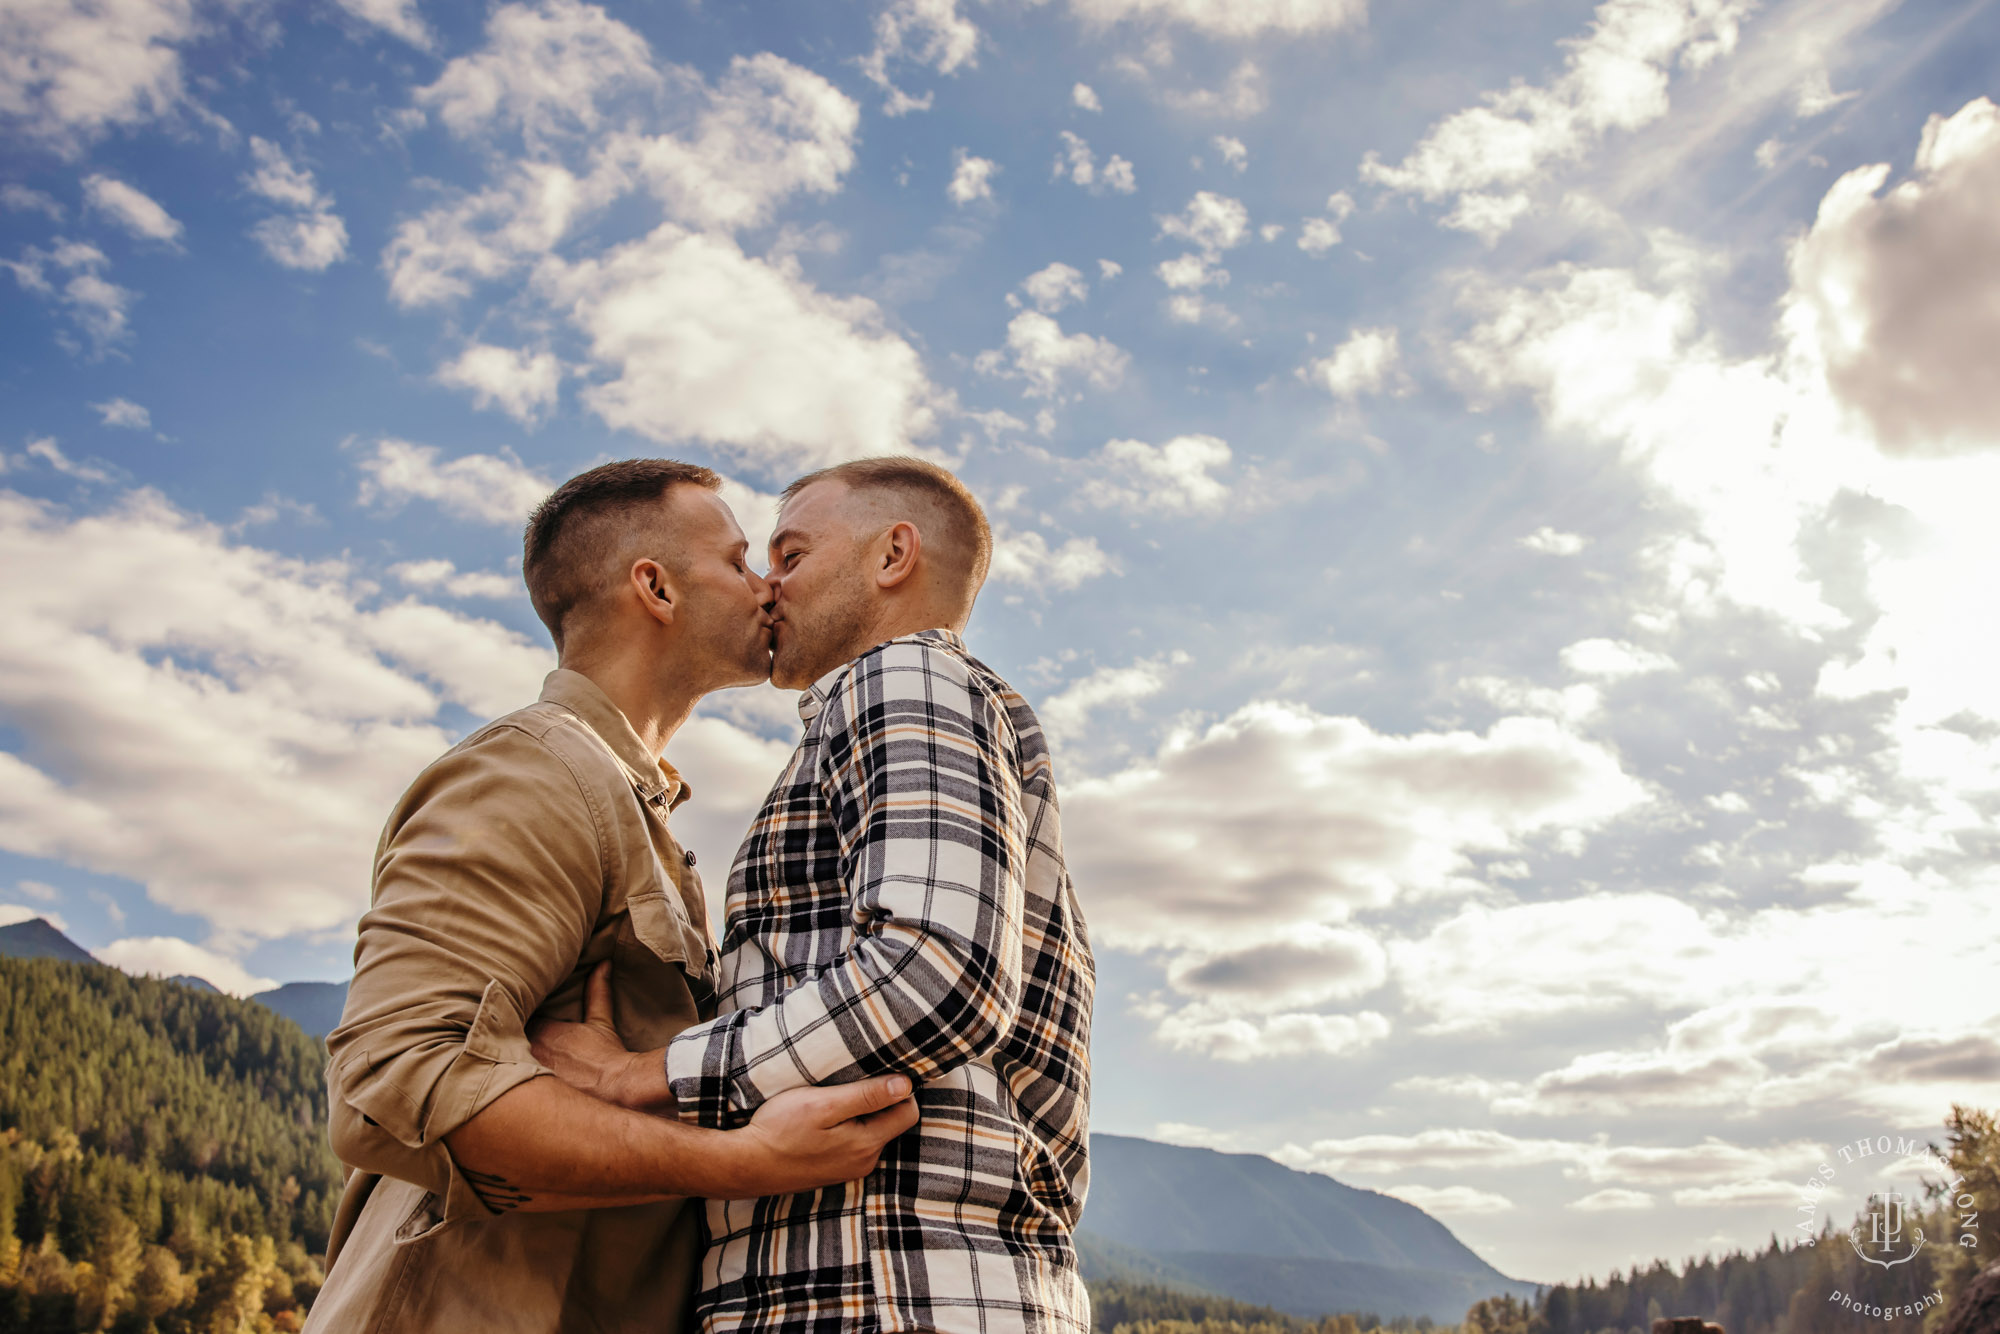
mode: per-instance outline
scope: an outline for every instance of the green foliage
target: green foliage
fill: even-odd
[[[1089,1283],[1096,1334],[1461,1334],[1457,1327],[1435,1325],[1430,1319],[1401,1317],[1386,1322],[1373,1314],[1343,1314],[1304,1319],[1269,1308],[1220,1296],[1187,1292],[1164,1287],[1111,1280]]]
[[[0,959],[0,1331],[116,1331],[125,1334],[295,1330],[321,1279],[314,1253],[323,1251],[340,1185],[340,1167],[325,1143],[322,1045],[285,1019],[253,1003],[95,966],[56,961]]]

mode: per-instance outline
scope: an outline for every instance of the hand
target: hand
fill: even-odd
[[[586,982],[584,1021],[577,1023],[537,1017],[526,1027],[533,1057],[568,1085],[602,1101],[644,1112],[671,1115],[675,1105],[665,1074],[664,1049],[638,1053],[628,1052],[616,1029],[610,963],[607,959],[595,967]]]
[[[791,1089],[770,1099],[757,1110],[747,1127],[730,1135],[733,1154],[741,1155],[724,1198],[743,1198],[792,1193],[860,1179],[876,1168],[883,1145],[916,1124],[920,1115],[907,1076],[893,1075],[842,1085]]]

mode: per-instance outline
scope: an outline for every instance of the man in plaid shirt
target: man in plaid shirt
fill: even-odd
[[[686,1030],[659,1054],[624,1057],[566,1025],[543,1030],[536,1051],[563,1076],[602,1095],[713,1128],[734,1128],[783,1090],[901,1072],[916,1084],[920,1124],[889,1144],[867,1178],[803,1194],[707,1204],[708,1243],[699,1302],[706,1331],[811,1334],[822,1331],[1088,1334],[1091,1317],[1072,1239],[1087,1184],[1088,1035],[1095,975],[1087,935],[1064,864],[1049,750],[1032,709],[960,640],[991,555],[991,534],[979,505],[949,471],[914,459],[865,459],[812,474],[790,486],[770,545],[775,685],[799,690],[804,737],[753,823],[729,877],[718,1018]]]

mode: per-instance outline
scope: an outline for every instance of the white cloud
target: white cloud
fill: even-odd
[[[516,128],[532,140],[569,131],[593,131],[602,121],[598,100],[630,88],[653,88],[661,81],[644,38],[597,6],[573,0],[542,0],[537,4],[504,4],[494,9],[487,20],[483,47],[449,62],[434,83],[415,91],[417,105],[432,108],[451,132],[464,138],[498,128]]]
[[[1218,1131],[1190,1123],[1166,1121],[1155,1124],[1148,1137],[1160,1142],[1186,1146],[1225,1149],[1234,1146],[1239,1138],[1236,1132]]]
[[[1309,1146],[1288,1145],[1271,1156],[1295,1168],[1338,1174],[1386,1174],[1425,1169],[1454,1173],[1507,1170],[1557,1164],[1565,1176],[1595,1182],[1620,1182],[1630,1186],[1728,1186],[1747,1179],[1763,1179],[1812,1170],[1826,1151],[1814,1143],[1795,1141],[1759,1147],[1736,1144],[1710,1136],[1695,1144],[1674,1146],[1613,1145],[1604,1136],[1590,1141],[1519,1138],[1494,1129],[1431,1129],[1412,1135],[1379,1134],[1317,1141]]]
[[[1249,156],[1247,146],[1239,139],[1229,136],[1217,135],[1212,137],[1211,143],[1227,165],[1239,173],[1246,170]]]
[[[83,179],[84,202],[93,210],[102,214],[135,237],[177,247],[184,230],[183,225],[153,199],[127,183],[97,172]]]
[[[44,191],[37,190],[15,183],[9,183],[0,187],[0,206],[14,212],[38,212],[59,223],[67,212],[60,203]]]
[[[465,296],[474,280],[492,280],[552,251],[580,218],[642,187],[656,196],[674,218],[698,228],[727,230],[762,224],[784,200],[799,192],[832,193],[853,163],[859,106],[823,77],[770,53],[735,58],[713,86],[692,67],[654,67],[643,37],[593,7],[557,0],[536,10],[513,4],[495,12],[483,49],[452,64],[436,84],[419,92],[455,133],[469,136],[519,126],[532,156],[510,163],[499,181],[404,220],[383,257],[394,299],[407,306]],[[627,128],[576,138],[606,123],[605,103],[632,89],[669,90],[687,132],[649,135]],[[562,151],[589,158],[587,164],[554,160]]]
[[[1656,1198],[1648,1192],[1626,1188],[1608,1187],[1571,1201],[1565,1207],[1572,1210],[1589,1213],[1604,1212],[1627,1212],[1649,1210],[1656,1206]]]
[[[616,375],[584,391],[584,402],[609,424],[666,443],[696,439],[772,468],[808,468],[863,455],[901,450],[932,427],[934,394],[915,349],[884,326],[879,308],[865,298],[834,298],[807,285],[792,264],[774,264],[747,256],[728,238],[665,225],[596,259],[543,265],[537,282],[587,336],[593,358]]]
[[[1102,112],[1102,104],[1096,92],[1088,85],[1079,82],[1073,86],[1071,98],[1073,105],[1082,110],[1093,112]]]
[[[1754,968],[1752,960],[1724,937],[1721,918],[1710,921],[1693,905],[1657,892],[1627,891],[1497,908],[1471,904],[1422,938],[1391,946],[1399,977],[1414,1006],[1431,1013],[1446,1028],[1490,1028],[1505,1023],[1610,1006],[1693,1001],[1706,992],[1711,973],[1691,962],[1696,952],[1716,967],[1733,954],[1742,968]],[[1605,948],[1612,941],[1633,942],[1623,948]]]
[[[1303,221],[1297,247],[1311,255],[1320,255],[1342,242],[1340,224],[1353,213],[1356,206],[1352,198],[1344,192],[1337,192],[1329,197],[1326,204],[1327,216],[1307,218]]]
[[[990,579],[1031,589],[1073,590],[1088,580],[1117,572],[1117,563],[1090,537],[1072,538],[1053,548],[1042,533],[1032,530],[1015,532],[996,525]]]
[[[1247,38],[1274,32],[1294,34],[1334,31],[1361,23],[1367,14],[1367,0],[1070,0],[1072,12],[1094,24],[1113,24],[1128,21],[1183,25],[1216,37]]]
[[[72,460],[61,450],[53,436],[30,440],[25,449],[26,456],[39,459],[59,473],[83,482],[98,483],[109,481],[111,476],[104,468]]]
[[[1185,90],[1162,89],[1159,96],[1173,109],[1193,115],[1244,118],[1262,113],[1269,105],[1267,80],[1262,68],[1254,59],[1246,58],[1237,64],[1220,87]]]
[[[243,184],[255,194],[273,204],[302,211],[316,210],[330,204],[331,200],[320,191],[311,172],[294,164],[279,145],[254,135],[249,144],[255,168],[243,176]]]
[[[409,601],[370,609],[368,589],[339,561],[304,562],[229,541],[224,532],[147,491],[128,494],[107,511],[81,516],[0,491],[0,562],[42,571],[41,578],[0,582],[0,613],[15,630],[0,643],[0,706],[23,739],[19,753],[0,752],[0,847],[140,882],[154,900],[176,911],[199,914],[231,936],[258,938],[345,926],[366,904],[371,848],[397,792],[453,739],[436,719],[445,702],[490,714],[532,700],[551,656],[508,629]],[[146,597],[127,596],[134,567],[146,569]]]
[[[1255,700],[1215,724],[1176,726],[1152,755],[1115,774],[1071,785],[1065,800],[1065,835],[1095,932],[1118,948],[1168,947],[1202,951],[1281,938],[1302,924],[1327,923],[1407,897],[1468,891],[1471,853],[1506,853],[1541,831],[1591,829],[1633,805],[1642,794],[1611,753],[1543,718],[1505,717],[1483,735],[1469,732],[1382,734],[1355,718],[1322,715],[1300,704]]]
[[[97,958],[128,972],[162,977],[191,976],[201,978],[228,994],[245,996],[277,987],[277,980],[254,976],[235,959],[176,937],[144,937],[117,940],[97,951]]]
[[[1334,352],[1311,362],[1300,370],[1300,376],[1349,404],[1361,396],[1399,387],[1400,343],[1398,332],[1392,328],[1362,328],[1354,330]]]
[[[1308,1146],[1288,1144],[1270,1156],[1296,1169],[1343,1175],[1350,1173],[1388,1174],[1427,1169],[1453,1173],[1510,1169],[1577,1161],[1590,1146],[1572,1141],[1520,1138],[1492,1129],[1430,1129],[1412,1135],[1380,1134],[1317,1141]]]
[[[1097,262],[1099,267],[1101,279],[1108,282],[1120,276],[1123,271],[1123,266],[1116,262],[1108,259],[1099,259]]]
[[[318,272],[343,259],[346,255],[348,236],[343,220],[331,212],[319,211],[300,215],[281,215],[262,219],[253,228],[251,234],[274,262],[289,268]]]
[[[630,161],[638,176],[676,218],[700,228],[735,229],[763,224],[783,200],[799,192],[830,194],[839,189],[842,177],[853,164],[859,106],[823,77],[770,53],[735,58],[714,89],[702,88],[700,109],[689,136],[623,136],[605,149],[611,160]]]
[[[1356,1054],[1385,1040],[1392,1026],[1379,1012],[1365,1011],[1354,1015],[1299,1012],[1253,1016],[1222,1012],[1198,1003],[1174,1009],[1159,1005],[1140,1006],[1135,1013],[1154,1022],[1157,1039],[1172,1049],[1197,1053],[1211,1059],[1238,1062],[1314,1056],[1335,1057]]]
[[[1069,265],[1059,262],[1053,262],[1022,281],[1021,287],[1038,310],[1053,315],[1069,304],[1082,302],[1087,298],[1089,287],[1081,272]]]
[[[760,491],[734,478],[724,476],[719,493],[734,515],[746,539],[750,562],[760,564],[766,560],[769,542],[780,506],[779,495]]]
[[[1570,556],[1580,554],[1588,542],[1587,538],[1578,534],[1561,531],[1545,525],[1519,540],[1519,544],[1526,549],[1549,555]]]
[[[170,114],[180,106],[184,92],[179,48],[199,31],[193,0],[81,0],[77,3],[12,4],[0,11],[0,116],[18,123],[27,136],[65,153],[74,153],[109,129],[134,126]]]
[[[260,220],[250,232],[271,259],[288,268],[319,272],[346,257],[348,234],[343,220],[332,211],[334,200],[319,189],[311,173],[291,162],[280,146],[253,135],[249,143],[255,167],[242,178],[247,188],[284,211]]]
[[[418,12],[416,0],[336,0],[340,8],[352,16],[421,49],[430,50],[434,44],[434,37]]]
[[[1632,130],[1666,115],[1672,68],[1696,70],[1735,47],[1739,24],[1751,7],[1749,0],[1607,0],[1597,8],[1589,34],[1569,41],[1564,73],[1546,85],[1517,83],[1505,91],[1485,94],[1485,105],[1458,111],[1436,124],[1400,164],[1388,167],[1372,151],[1363,159],[1362,179],[1432,201],[1455,196],[1457,206],[1444,225],[1474,232],[1491,242],[1530,207],[1529,192],[1543,183],[1548,167],[1576,160],[1613,130]]]
[[[1172,669],[1191,660],[1183,651],[1139,660],[1123,667],[1100,667],[1044,700],[1036,711],[1046,733],[1058,744],[1081,738],[1092,713],[1105,708],[1122,707],[1130,713],[1138,701],[1154,696],[1164,689]]]
[[[399,563],[390,567],[390,572],[405,586],[427,591],[441,591],[454,598],[509,599],[524,594],[524,586],[519,576],[489,571],[459,571],[451,560],[434,558],[425,560]]]
[[[55,301],[89,342],[91,353],[99,357],[130,336],[129,311],[138,294],[109,281],[104,275],[109,266],[105,254],[93,245],[58,239],[50,251],[27,247],[19,261],[0,261],[0,265],[9,269],[24,289]],[[63,344],[76,352],[83,349],[64,334]]]
[[[1187,292],[1196,291],[1208,286],[1222,286],[1228,283],[1230,276],[1211,256],[1190,252],[1159,264],[1155,271],[1166,286],[1177,291]]]
[[[1113,439],[1090,460],[1095,474],[1077,493],[1082,502],[1099,507],[1172,514],[1187,514],[1218,510],[1228,501],[1229,487],[1212,473],[1227,466],[1232,456],[1228,444],[1215,436],[1184,434],[1155,447],[1138,440]]]
[[[1405,1184],[1385,1188],[1383,1193],[1402,1199],[1435,1216],[1484,1216],[1510,1212],[1516,1207],[1506,1196],[1461,1185],[1442,1187]]]
[[[1052,179],[1067,179],[1097,195],[1108,191],[1130,195],[1136,191],[1136,176],[1132,163],[1114,153],[1100,168],[1094,152],[1086,140],[1072,132],[1066,130],[1059,133],[1064,147],[1055,160]]]
[[[1561,650],[1561,660],[1565,668],[1576,674],[1615,680],[1625,677],[1675,669],[1676,663],[1666,655],[1622,641],[1594,638],[1574,642]]]
[[[1186,240],[1211,256],[1241,244],[1248,232],[1249,215],[1244,203],[1231,197],[1204,190],[1196,193],[1180,214],[1157,218],[1162,234]]]
[[[1029,396],[1056,397],[1066,381],[1081,379],[1101,389],[1117,386],[1129,364],[1129,355],[1110,341],[1084,333],[1064,334],[1056,320],[1037,311],[1022,311],[1009,322],[1005,353],[995,349],[982,354],[976,365],[989,373],[1010,374],[1025,379]],[[1003,372],[1003,363],[1012,368]]]
[[[2000,336],[2000,240],[1990,222],[2000,206],[2000,107],[1980,97],[1949,117],[1933,116],[1924,129],[1913,176],[1882,194],[1891,169],[1883,164],[1849,171],[1828,191],[1811,230],[1793,249],[1789,323],[1823,360],[1832,392],[1863,419],[1886,449],[1917,456],[2000,446],[2000,390],[1989,353]]]
[[[144,407],[121,397],[115,397],[107,402],[90,404],[92,408],[98,412],[104,425],[122,428],[145,430],[151,427],[150,412]]]
[[[490,344],[470,343],[455,359],[440,366],[434,376],[440,383],[471,391],[476,408],[498,407],[524,426],[531,426],[557,405],[564,369],[559,359],[546,350],[511,349]]]
[[[553,250],[584,213],[608,203],[623,189],[623,180],[611,173],[581,179],[556,163],[525,162],[514,165],[502,181],[402,220],[383,254],[382,265],[389,278],[391,300],[404,307],[441,303],[468,295],[476,281],[492,281]]]
[[[949,76],[962,67],[975,66],[981,35],[976,25],[957,11],[957,0],[890,0],[878,14],[875,23],[876,45],[860,65],[865,76],[888,94],[883,113],[893,117],[917,110],[930,110],[934,95],[912,96],[895,85],[887,75],[890,61],[904,61]]]
[[[1731,1182],[1713,1186],[1683,1188],[1672,1192],[1673,1203],[1685,1207],[1720,1207],[1774,1210],[1797,1205],[1802,1194],[1798,1182],[1766,1178]]]
[[[475,453],[440,462],[438,449],[391,438],[381,438],[359,464],[365,476],[358,496],[363,504],[397,505],[411,498],[428,499],[456,517],[499,525],[523,524],[529,512],[553,489],[553,484],[513,459]]]
[[[998,169],[997,164],[991,160],[971,155],[961,148],[954,151],[955,166],[952,178],[947,187],[946,194],[953,203],[962,206],[981,199],[990,199],[992,195],[991,178]]]

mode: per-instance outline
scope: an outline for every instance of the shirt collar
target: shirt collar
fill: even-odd
[[[934,628],[916,632],[877,644],[819,678],[799,696],[797,707],[802,722],[809,725],[819,714],[842,676],[859,657],[891,643],[932,643],[950,648],[964,656],[968,651],[962,637],[950,629]]]
[[[642,799],[651,802],[664,795],[671,810],[691,797],[691,789],[675,768],[661,757],[650,755],[619,707],[586,675],[560,667],[547,676],[539,700],[558,705],[584,722],[607,746],[625,770]]]

